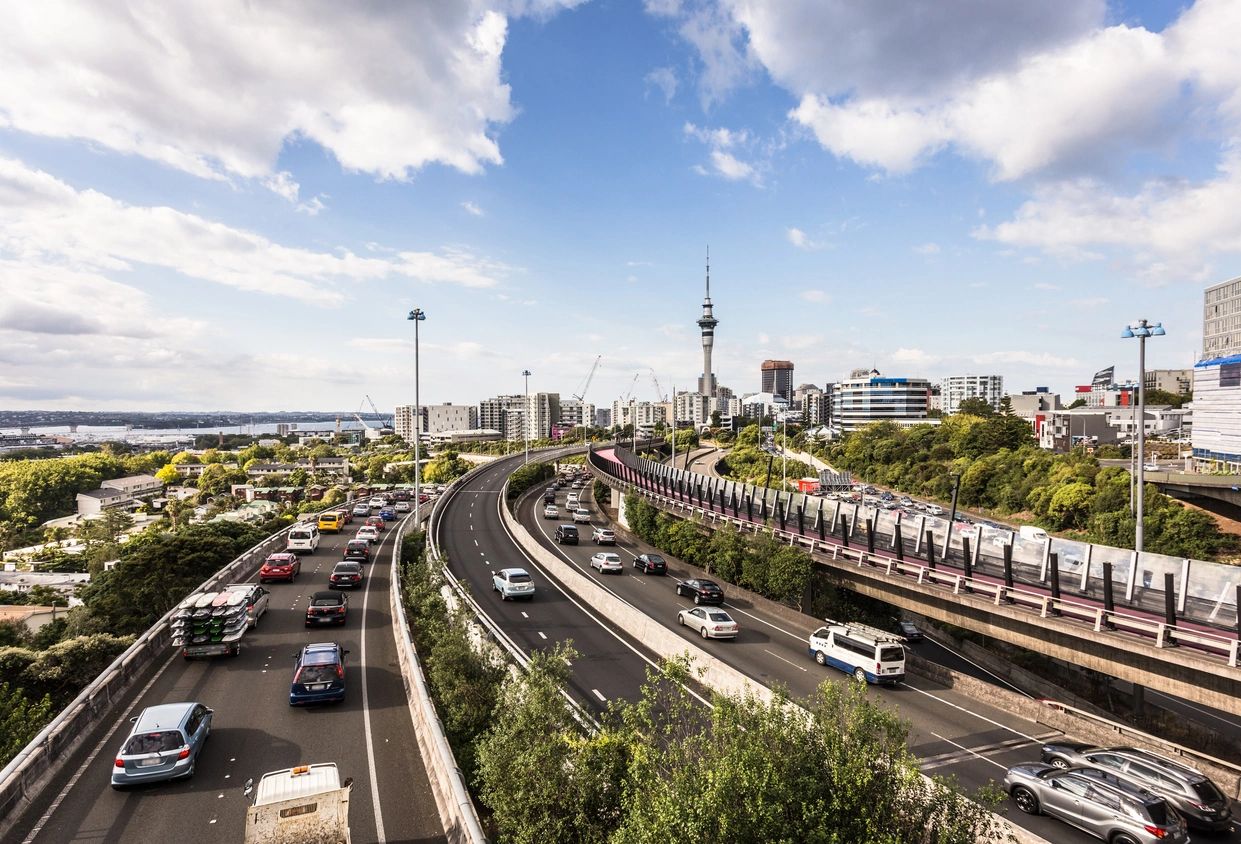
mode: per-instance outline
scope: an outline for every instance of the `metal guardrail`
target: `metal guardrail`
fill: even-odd
[[[1042,618],[1057,616],[1082,620],[1092,625],[1095,632],[1113,628],[1146,636],[1154,640],[1156,647],[1162,649],[1184,644],[1223,657],[1229,667],[1238,667],[1241,656],[1241,640],[1203,631],[1187,629],[1116,610],[1082,603],[1066,597],[1057,598],[1043,593],[973,578],[960,573],[934,568],[922,561],[905,561],[850,546],[831,540],[814,537],[718,512],[715,507],[671,497],[612,473],[596,463],[601,459],[592,454],[587,463],[591,470],[615,483],[620,483],[669,508],[713,522],[722,521],[756,533],[767,532],[812,551],[829,554],[833,560],[848,560],[860,567],[883,568],[886,574],[913,579],[919,584],[933,584],[949,587],[954,594],[968,593],[988,599],[997,606],[1023,606],[1036,610]]]

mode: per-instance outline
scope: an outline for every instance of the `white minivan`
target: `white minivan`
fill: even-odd
[[[305,553],[314,553],[317,549],[320,539],[320,534],[317,526],[313,523],[295,525],[288,533],[286,551],[298,554]]]

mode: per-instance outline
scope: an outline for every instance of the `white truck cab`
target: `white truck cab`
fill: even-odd
[[[305,765],[264,774],[258,783],[253,804],[247,811],[244,844],[350,844],[348,812],[352,779],[346,779],[342,785],[335,762]]]

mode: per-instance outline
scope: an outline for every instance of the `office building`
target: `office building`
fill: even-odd
[[[568,399],[560,401],[560,415],[559,424],[563,426],[595,426],[596,409],[594,404],[574,399]]]
[[[1212,360],[1241,354],[1241,276],[1206,288],[1204,296],[1203,349],[1202,360]]]
[[[876,370],[872,370],[865,377],[851,378],[833,385],[831,429],[835,437],[847,434],[877,421],[891,421],[901,425],[911,425],[937,421],[928,419],[928,398],[931,386],[925,378],[885,377]]]
[[[525,402],[524,423],[527,427],[524,435],[532,439],[546,439],[551,437],[553,426],[561,423],[561,405],[559,393],[545,392],[531,393]]]
[[[761,385],[760,392],[779,395],[787,402],[792,402],[794,365],[791,361],[783,360],[764,360],[760,366],[761,374]]]
[[[1193,369],[1158,369],[1145,371],[1144,387],[1147,391],[1156,390],[1167,392],[1176,395],[1185,395],[1192,392],[1193,382]]]
[[[802,421],[808,424],[818,426],[827,424],[830,419],[831,398],[830,393],[831,385],[829,384],[826,391],[813,384],[807,384],[799,385],[794,391],[791,408],[800,412]]]
[[[421,423],[420,430],[423,435],[441,433],[449,431],[463,431],[478,428],[478,408],[472,405],[457,405],[448,404],[424,405],[421,409]],[[400,405],[395,408],[394,421],[396,434],[408,442],[412,442],[414,433],[414,405]]]
[[[481,401],[478,408],[477,423],[479,428],[499,430],[505,439],[513,440],[523,438],[523,425],[525,401],[524,395],[502,395]]]
[[[785,397],[777,393],[767,392],[760,392],[742,397],[740,401],[740,414],[749,420],[759,421],[764,418],[779,419],[790,410],[790,403]]]
[[[1030,422],[1036,437],[1040,437],[1050,413],[1063,409],[1059,395],[1050,393],[1047,388],[1043,387],[1035,390],[1007,396],[1013,414]]]
[[[604,428],[608,428],[612,427],[612,416],[610,408],[595,408],[594,423],[596,427]]]
[[[975,398],[984,400],[994,411],[998,412],[1003,395],[1003,378],[999,375],[958,375],[946,377],[940,384],[942,407],[942,412],[948,415],[959,412],[960,406],[967,399]]]

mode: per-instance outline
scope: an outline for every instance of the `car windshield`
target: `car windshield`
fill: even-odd
[[[340,605],[341,603],[340,599],[335,596],[327,596],[323,597],[317,597],[312,599],[311,606],[320,607],[328,607]]]
[[[879,654],[879,662],[899,662],[903,660],[903,650],[898,647],[885,647],[880,649]]]
[[[726,613],[720,612],[712,612],[708,614],[711,621],[720,622],[729,622],[733,620]]]
[[[711,581],[704,580],[698,582],[698,588],[707,591],[718,591],[719,589],[718,585]]]
[[[355,573],[361,570],[359,565],[351,563],[349,564],[340,564],[336,566],[335,571],[341,573]]]
[[[298,674],[297,681],[302,684],[306,684],[330,682],[336,678],[336,671],[334,665],[304,665]]]
[[[360,542],[356,541],[351,541],[348,545],[348,549],[354,551],[367,551],[369,547],[365,541]]]
[[[530,582],[531,578],[528,574],[522,573],[516,573],[508,575],[508,580],[512,583],[521,583]]]
[[[131,737],[126,744],[122,752],[123,755],[136,755],[170,751],[181,747],[183,743],[181,734],[177,731],[162,731],[138,734]]]
[[[1226,802],[1224,795],[1211,780],[1203,780],[1198,782],[1192,783],[1192,787],[1195,793],[1202,802],[1212,805],[1219,805]]]

